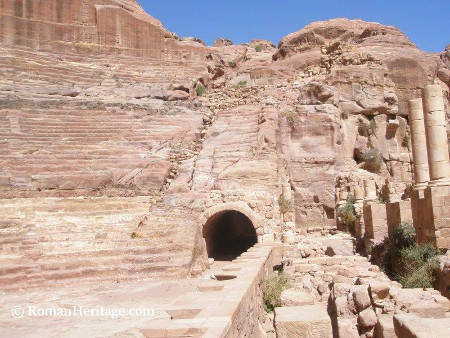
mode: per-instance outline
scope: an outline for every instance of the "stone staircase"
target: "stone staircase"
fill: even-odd
[[[103,186],[113,186],[145,192],[158,191],[163,183],[170,164],[155,151],[151,151],[152,146],[158,143],[162,135],[169,137],[176,135],[185,127],[176,124],[168,117],[145,117],[138,120],[130,114],[119,114],[108,111],[83,111],[66,109],[54,111],[0,111],[0,139],[7,140],[1,143],[0,160],[2,164],[0,171],[1,186],[0,191],[13,187],[20,190],[73,189],[95,189]],[[20,121],[20,133],[12,133],[8,120],[14,117]],[[145,182],[130,182],[151,164],[152,172],[146,172]],[[141,186],[136,189],[136,184]]]
[[[149,213],[149,207],[161,200],[161,192],[173,165],[170,158],[175,146],[182,150],[196,141],[202,122],[203,113],[187,101],[172,104],[166,96],[156,99],[152,94],[171,90],[173,84],[192,85],[206,71],[205,64],[192,62],[182,63],[122,56],[80,56],[71,54],[38,52],[33,50],[1,46],[0,63],[0,288],[26,287],[46,283],[62,283],[92,279],[99,280],[115,280],[145,278],[174,278],[188,275],[191,262],[195,224],[181,212],[156,207]],[[139,225],[146,215],[146,224]]]
[[[175,213],[169,215],[159,211],[148,215],[148,198],[141,197],[125,198],[103,198],[64,198],[14,199],[1,201],[1,214],[11,216],[3,219],[0,224],[0,287],[4,289],[35,286],[47,283],[68,283],[75,278],[77,283],[93,279],[115,281],[146,278],[176,278],[188,276],[192,253],[194,236],[185,236],[186,232],[192,233],[195,224],[185,220]],[[138,228],[139,223],[143,218],[147,214],[145,224]]]

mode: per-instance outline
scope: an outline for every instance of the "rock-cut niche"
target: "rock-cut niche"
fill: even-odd
[[[218,260],[232,260],[244,252],[257,243],[257,237],[256,232],[251,220],[247,216],[240,212],[233,210],[227,210],[216,213],[209,218],[203,228],[203,236],[206,241],[208,257]]]

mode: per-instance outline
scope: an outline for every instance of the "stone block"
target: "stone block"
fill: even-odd
[[[411,313],[415,313],[416,314],[422,318],[445,318],[445,308],[441,305],[433,301],[422,301],[414,304],[409,308],[409,312]]]
[[[443,307],[446,312],[450,311],[450,300],[447,298],[439,294],[440,295],[433,295],[434,300]]]
[[[352,338],[359,338],[357,319],[355,318],[338,318],[337,324],[338,328],[338,335],[339,337]]]
[[[288,338],[295,337],[302,338],[333,337],[331,322],[331,320],[325,308],[317,305],[307,305],[305,306],[287,307],[275,308],[275,326],[278,338]]]
[[[314,304],[314,298],[312,294],[304,291],[292,288],[291,289],[287,289],[281,292],[281,300],[282,306],[291,307],[293,306],[312,305]]]
[[[323,244],[327,245],[326,251],[325,254],[329,256],[333,256],[337,255],[344,256],[352,256],[353,254],[353,250],[341,240],[328,240]]]
[[[265,243],[273,243],[275,241],[273,232],[272,234],[266,234],[262,235],[262,242]]]
[[[355,286],[353,289],[352,295],[354,303],[359,312],[367,308],[371,305],[371,300],[369,295],[368,288],[365,284],[360,286]]]
[[[427,338],[434,337],[438,338],[445,337],[450,337],[450,318],[436,319],[424,318],[420,318],[414,314],[398,314],[394,316],[394,325],[395,333],[398,337],[407,338]]]
[[[378,299],[382,299],[386,298],[389,294],[390,290],[390,285],[386,282],[381,282],[374,280],[370,282],[369,287],[370,292],[372,297],[372,299],[376,300]]]
[[[320,267],[318,265],[314,264],[303,264],[296,266],[295,269],[296,272],[305,273],[313,272],[318,271]]]
[[[370,328],[375,326],[375,325],[378,321],[378,319],[375,313],[371,308],[368,308],[359,313],[358,318],[358,322],[361,327],[366,328]]]
[[[397,338],[397,336],[395,333],[394,325],[393,320],[393,316],[391,315],[386,315],[380,314],[382,315],[378,315],[378,321],[376,325],[375,326],[374,336],[380,338]]]

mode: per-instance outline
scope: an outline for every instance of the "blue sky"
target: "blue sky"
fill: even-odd
[[[160,20],[167,29],[176,33],[181,37],[190,36],[198,37],[211,46],[217,37],[229,38],[236,44],[248,42],[256,38],[268,39],[277,44],[282,37],[301,28],[314,21],[343,17],[353,19],[361,19],[399,27],[420,48],[427,51],[440,52],[444,50],[446,45],[450,44],[450,0],[358,0],[250,0],[138,0],[144,9],[150,14]]]

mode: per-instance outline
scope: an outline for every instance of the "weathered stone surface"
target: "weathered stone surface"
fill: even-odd
[[[397,336],[395,333],[394,325],[393,320],[393,316],[391,315],[378,315],[378,321],[375,327],[374,335],[375,337],[386,338],[396,338]]]
[[[309,293],[307,293],[301,290],[291,288],[283,291],[282,290],[281,296],[281,300],[282,306],[291,307],[293,306],[312,305],[314,304],[314,297]]]
[[[353,251],[351,247],[344,242],[339,240],[329,240],[325,242],[326,247],[327,245],[326,251],[326,255],[331,256],[339,255],[340,256],[351,256],[353,255]]]
[[[368,290],[368,287],[363,285],[364,286],[358,286],[353,288],[353,300],[359,312],[360,311],[364,310],[371,305],[371,301]]]
[[[438,337],[446,337],[450,335],[450,318],[440,319],[420,318],[413,314],[398,314],[394,316],[394,322],[395,332],[398,337],[404,337],[409,338],[415,337],[419,338]]]
[[[361,326],[365,328],[369,328],[375,326],[378,320],[376,315],[374,311],[371,309],[366,309],[359,313],[358,318],[358,322]]]
[[[414,313],[421,317],[422,318],[446,318],[445,312],[445,308],[441,305],[433,301],[427,301],[425,302],[418,302],[410,306],[409,311],[410,313]]]
[[[28,0],[26,1],[3,1],[0,7],[0,16],[4,25],[0,35],[0,42],[9,45],[15,45],[59,52],[74,52],[82,54],[99,54],[103,53],[150,57],[161,59],[177,59],[182,54],[198,56],[206,54],[203,48],[194,48],[179,44],[168,31],[164,29],[161,23],[143,11],[137,1],[131,0],[95,0],[83,1],[77,0],[71,1],[70,5],[64,5],[58,0],[36,1]],[[134,30],[128,29],[131,25]]]
[[[325,309],[320,306],[312,305],[308,305],[304,306],[279,308],[275,308],[275,326],[277,333],[277,337],[301,337],[305,338],[326,337],[332,337],[331,319]]]
[[[338,324],[337,322],[339,338],[340,337],[353,338],[358,338],[360,337],[358,333],[358,325],[357,320],[352,318],[353,319],[338,319]]]
[[[375,280],[374,280],[370,282],[369,287],[372,299],[376,300],[379,299],[383,299],[387,297],[389,295],[390,287],[389,283],[384,282]]]

